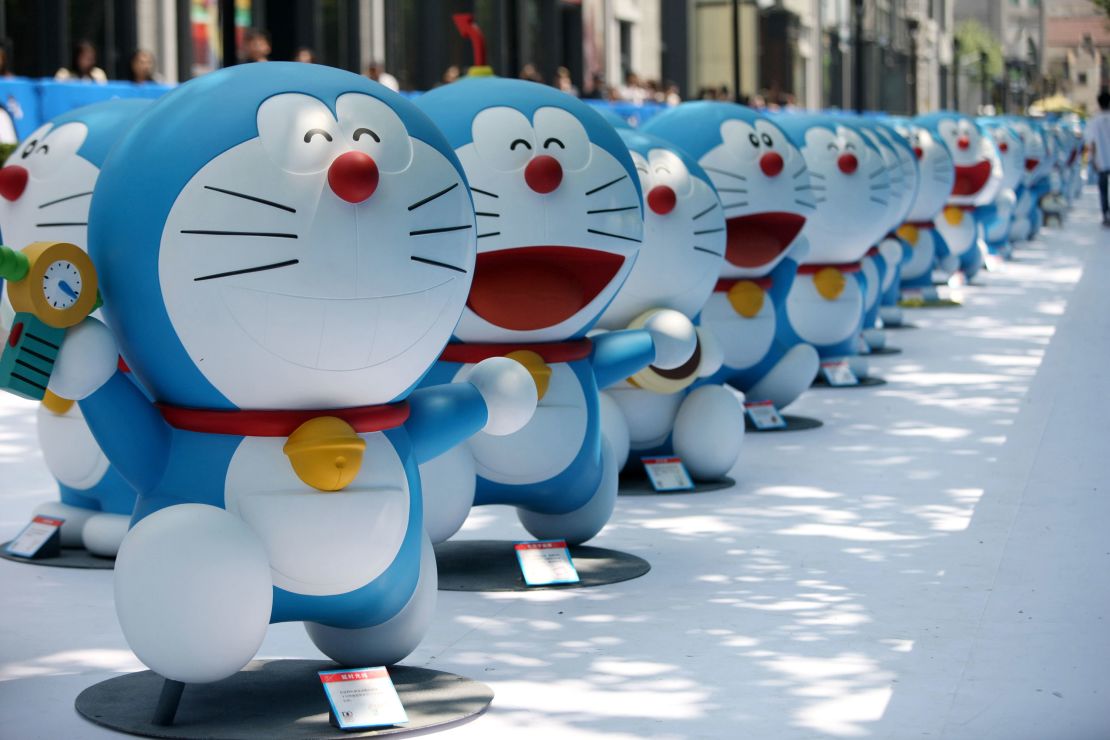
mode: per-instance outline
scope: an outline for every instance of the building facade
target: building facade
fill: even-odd
[[[1046,7],[1046,43],[1045,50],[1046,72],[1050,91],[1065,95],[1076,105],[1090,112],[1098,111],[1097,98],[1100,91],[1110,88],[1110,18],[1087,0],[1057,0]]]

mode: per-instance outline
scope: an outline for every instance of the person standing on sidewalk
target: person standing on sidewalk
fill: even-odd
[[[1098,175],[1098,181],[1103,227],[1110,227],[1110,202],[1108,202],[1108,185],[1110,185],[1110,90],[1104,88],[1097,98],[1101,112],[1089,122],[1085,131],[1085,142]]]

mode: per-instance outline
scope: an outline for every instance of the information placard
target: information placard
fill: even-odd
[[[580,579],[565,541],[561,540],[522,542],[513,543],[525,583],[529,586],[536,586],[577,583]]]
[[[60,548],[60,535],[59,531],[65,520],[61,518],[40,515],[35,517],[7,547],[7,552],[12,555],[31,559],[57,553]]]
[[[831,386],[854,386],[860,383],[847,360],[840,360],[838,361],[829,361],[821,363],[821,370],[827,383]]]
[[[341,729],[358,729],[391,726],[409,722],[406,713],[386,668],[382,667],[323,671],[318,672],[336,724]]]
[[[745,402],[745,409],[754,426],[760,430],[784,429],[788,425],[771,400],[765,401]]]
[[[694,485],[681,459],[675,455],[671,457],[645,457],[641,458],[647,475],[654,489],[659,492],[686,490],[694,489]]]

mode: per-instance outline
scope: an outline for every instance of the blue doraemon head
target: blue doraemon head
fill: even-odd
[[[403,396],[426,372],[450,336],[469,289],[474,259],[473,207],[457,159],[435,126],[406,99],[356,74],[317,65],[271,63],[232,67],[186,83],[157,102],[117,145],[104,165],[91,210],[90,251],[100,273],[109,318],[129,365],[160,402],[199,408],[318,409],[385,403]]]
[[[907,178],[900,159],[894,145],[880,133],[878,124],[873,120],[866,118],[857,118],[853,122],[858,132],[879,151],[887,171],[889,186],[888,191],[875,191],[875,194],[886,198],[888,206],[884,220],[888,231],[893,231],[902,223],[902,219],[911,201],[916,185],[916,177]]]
[[[722,267],[726,242],[725,223],[719,199],[705,171],[690,157],[673,144],[654,136],[623,128],[619,133],[631,153],[645,197],[644,235],[638,258],[624,285],[598,322],[605,329],[623,329],[644,312],[651,309],[668,308],[682,312],[690,319],[699,313],[711,294]]]
[[[890,185],[888,170],[879,150],[865,138],[856,123],[845,118],[822,115],[781,116],[778,123],[802,145],[802,152],[811,175],[818,205],[815,213],[808,221],[804,232],[810,242],[810,251],[805,261],[814,264],[857,262],[889,229]]]
[[[752,109],[730,103],[699,101],[679,105],[655,116],[644,127],[644,131],[672,142],[686,151],[706,170],[720,196],[727,225],[726,263],[720,274],[727,278],[765,276],[786,257],[816,206],[809,174],[796,143],[778,124]]]
[[[873,129],[878,137],[893,151],[898,161],[904,186],[895,225],[899,226],[907,220],[920,191],[922,180],[922,173],[915,151],[907,139],[897,131],[891,123],[883,120],[874,120]]]
[[[628,152],[614,129],[586,104],[552,88],[524,81],[485,77],[465,79],[436,89],[417,99],[417,104],[441,127],[465,169],[474,198],[478,224],[478,255],[469,299],[455,335],[466,342],[550,342],[583,336],[593,325],[626,279],[638,252],[643,229],[639,180]]]
[[[889,121],[897,133],[904,137],[913,151],[918,163],[918,186],[916,198],[905,221],[912,223],[931,222],[943,208],[954,183],[955,173],[953,159],[946,145],[925,128],[906,118],[893,118]]]
[[[111,147],[132,122],[152,104],[149,100],[119,99],[82,107],[59,116],[35,130],[11,153],[0,172],[0,229],[6,244],[20,249],[31,242],[46,240],[71,242],[83,248],[87,245],[88,210],[100,169]]]
[[[1010,190],[1014,190],[1021,184],[1025,170],[1025,147],[1021,136],[1015,128],[1006,120],[993,117],[985,117],[976,120],[980,127],[992,136],[999,153],[999,158],[1002,168],[1001,187]]]
[[[993,139],[989,136],[969,117],[951,112],[939,112],[917,117],[914,121],[923,126],[945,143],[952,155],[955,166],[955,180],[948,202],[957,205],[983,205],[994,200],[1001,185],[1001,166]]]

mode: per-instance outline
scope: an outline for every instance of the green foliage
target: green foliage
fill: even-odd
[[[1110,0],[1091,0],[1093,5],[1104,13],[1108,16],[1110,16]]]
[[[959,67],[967,71],[972,79],[979,81],[983,79],[982,54],[986,53],[986,78],[991,79],[1001,77],[1004,71],[1004,64],[1001,43],[980,23],[973,19],[966,19],[958,24],[954,33],[960,52]],[[1110,0],[1097,0],[1109,5]]]
[[[0,163],[4,162],[8,157],[18,146],[18,144],[0,144]]]

